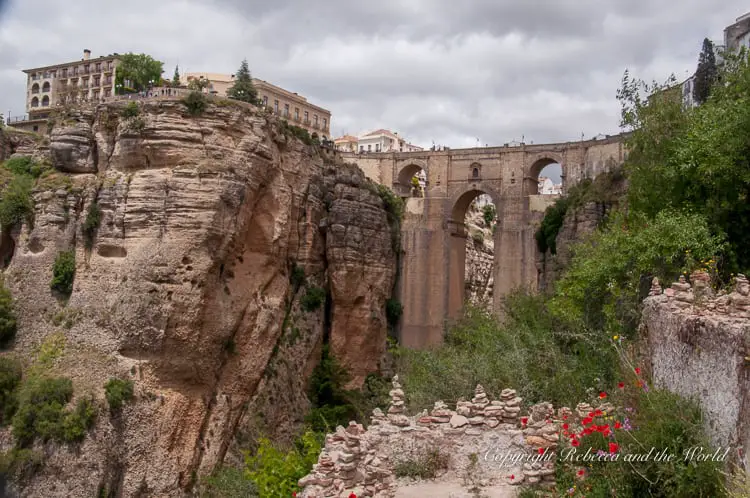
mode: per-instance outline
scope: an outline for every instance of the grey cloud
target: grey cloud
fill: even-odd
[[[182,71],[234,72],[246,56],[254,75],[299,93],[332,111],[332,132],[337,135],[384,127],[393,129],[420,145],[430,146],[432,141],[454,147],[475,145],[477,136],[484,143],[499,144],[524,136],[536,142],[569,140],[618,131],[619,107],[614,95],[626,67],[639,77],[663,80],[673,71],[679,78],[694,70],[703,37],[720,38],[723,27],[745,12],[746,6],[738,0],[715,4],[701,0],[686,0],[677,8],[669,0],[523,0],[429,0],[361,2],[282,0],[160,0],[130,0],[126,9],[93,0],[63,3],[55,0],[14,0],[0,20],[0,110],[22,111],[25,81],[19,69],[79,58],[82,48],[91,48],[96,56],[116,52],[146,52],[165,62],[167,77],[178,62]]]

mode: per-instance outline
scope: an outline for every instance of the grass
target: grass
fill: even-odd
[[[105,395],[111,411],[115,412],[120,410],[125,403],[133,399],[134,391],[134,386],[132,380],[127,380],[112,378],[105,385]]]
[[[449,455],[441,451],[440,448],[421,448],[415,451],[407,451],[405,456],[403,456],[394,462],[394,472],[397,477],[407,477],[423,479],[432,479],[436,478],[441,470],[447,469],[449,460]]]

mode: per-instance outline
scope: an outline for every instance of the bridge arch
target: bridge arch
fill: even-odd
[[[566,175],[566,167],[561,156],[555,153],[549,153],[536,157],[531,163],[525,176],[524,177],[524,192],[528,195],[535,195],[539,193],[538,188],[540,175],[543,169],[552,164],[559,164],[561,169],[561,179],[563,186]]]
[[[412,196],[412,178],[419,173],[422,172],[426,179],[428,174],[426,161],[419,159],[410,159],[412,160],[405,161],[397,165],[397,171],[394,183],[394,190],[402,197],[408,197]]]
[[[472,188],[460,190],[452,196],[446,207],[446,224],[448,239],[448,317],[456,317],[461,313],[466,299],[466,240],[469,234],[465,224],[465,220],[468,209],[472,202],[481,195],[486,194],[491,198],[496,210],[498,220],[502,219],[500,214],[502,210],[501,197],[498,191],[490,185],[480,184]],[[495,242],[495,255],[493,259],[493,275],[497,266],[497,246]],[[473,164],[470,170],[473,175]],[[492,238],[496,240],[495,234]]]

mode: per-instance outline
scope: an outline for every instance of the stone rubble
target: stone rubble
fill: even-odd
[[[735,277],[733,290],[728,293],[723,290],[715,292],[711,285],[711,277],[706,271],[694,271],[690,276],[690,283],[683,275],[662,293],[657,277],[653,280],[649,298],[653,298],[665,300],[673,312],[681,312],[698,315],[702,315],[708,310],[735,319],[745,319],[750,318],[750,282],[745,275],[739,274]]]

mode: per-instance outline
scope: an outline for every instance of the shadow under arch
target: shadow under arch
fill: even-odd
[[[487,185],[480,184],[472,188],[463,190],[452,196],[446,210],[446,219],[448,262],[448,318],[454,318],[459,317],[463,310],[465,300],[466,256],[466,239],[468,234],[465,222],[465,217],[468,209],[473,200],[483,194],[489,195],[495,207],[498,226],[502,222],[502,208],[501,197],[495,189]],[[497,259],[499,248],[497,236],[493,234],[494,244],[493,267],[493,275],[496,275]]]

